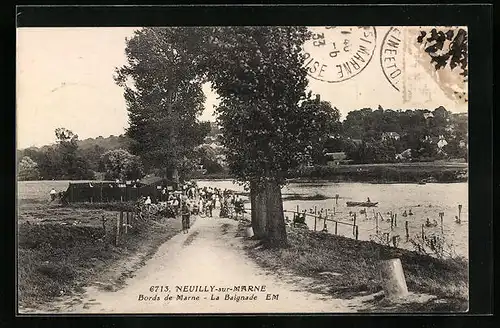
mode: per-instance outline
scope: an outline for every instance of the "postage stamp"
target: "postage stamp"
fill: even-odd
[[[467,72],[466,68],[467,58],[467,27],[424,27],[420,26],[404,27],[392,26],[384,35],[380,49],[380,65],[384,75],[390,85],[402,95],[404,102],[411,102],[416,97],[429,102],[438,89],[449,99],[458,103],[466,103],[468,99],[467,92]]]

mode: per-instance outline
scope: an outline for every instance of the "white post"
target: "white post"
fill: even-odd
[[[380,266],[380,274],[382,286],[385,294],[386,298],[397,298],[406,296],[408,292],[407,286],[401,262],[399,258],[395,258],[397,259],[392,259],[381,261]]]

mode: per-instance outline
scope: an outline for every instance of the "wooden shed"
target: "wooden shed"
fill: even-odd
[[[80,202],[118,202],[135,201],[142,196],[146,197],[150,196],[152,201],[155,202],[167,197],[161,192],[164,188],[172,191],[177,189],[177,185],[163,178],[151,176],[138,181],[126,181],[122,182],[112,181],[98,181],[76,182],[70,182],[68,188],[63,197],[63,201],[71,203]]]

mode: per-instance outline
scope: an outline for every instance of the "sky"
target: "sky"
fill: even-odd
[[[17,28],[17,71],[16,86],[17,148],[46,145],[55,142],[54,130],[58,127],[65,127],[78,134],[80,139],[123,134],[128,125],[127,111],[122,89],[115,84],[113,77],[115,68],[126,64],[125,47],[125,38],[130,38],[136,28],[129,27],[99,28]],[[433,109],[441,105],[453,112],[467,112],[467,104],[454,98],[453,93],[457,86],[450,77],[456,72],[436,72],[428,67],[428,57],[414,58],[411,44],[405,48],[406,55],[388,59],[396,50],[389,49],[392,45],[386,42],[392,37],[401,37],[396,30],[385,26],[371,29],[349,32],[351,46],[355,49],[364,43],[366,51],[358,61],[361,69],[355,70],[352,65],[350,69],[359,74],[349,74],[345,65],[351,58],[347,52],[333,59],[329,54],[334,40],[338,48],[346,46],[344,30],[317,30],[326,42],[317,48],[310,42],[305,45],[304,50],[312,55],[307,66],[311,73],[309,89],[339,109],[343,120],[349,111],[367,107],[375,109],[380,105],[384,108],[426,108]],[[204,88],[207,98],[201,120],[214,120],[213,111],[217,103],[216,96],[207,84]],[[403,72],[412,72],[400,75],[397,79],[389,79],[395,68],[404,66]],[[376,30],[362,41],[363,33]],[[415,62],[418,68],[411,68],[408,62]],[[406,83],[399,81],[402,75]],[[390,68],[392,62],[398,63]],[[399,86],[400,92],[393,86]]]

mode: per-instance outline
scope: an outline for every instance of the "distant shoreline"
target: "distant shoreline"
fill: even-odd
[[[350,183],[396,184],[407,183],[405,184],[423,183],[459,183],[468,181],[467,175],[468,167],[467,163],[443,162],[424,162],[420,163],[404,163],[341,165],[335,166],[316,166],[304,168],[300,171],[295,172],[288,180],[288,182],[327,182]],[[234,179],[234,177],[228,174],[208,174],[210,175],[197,176],[192,178],[199,180],[223,180]]]
[[[434,183],[462,183],[468,181],[468,167],[467,163],[446,162],[417,162],[415,163],[362,164],[327,166],[315,166],[302,168],[300,171],[297,171],[286,181],[294,183],[300,183],[309,182],[313,183],[322,182],[345,183],[397,184]],[[215,173],[217,174],[193,175],[190,178],[194,180],[210,180],[214,181],[221,180],[233,180],[236,178],[228,173]],[[25,180],[32,182],[41,180]],[[99,180],[84,180],[90,182]]]

